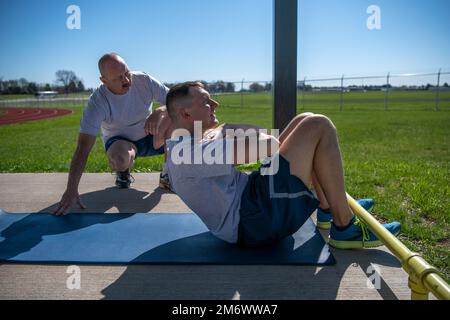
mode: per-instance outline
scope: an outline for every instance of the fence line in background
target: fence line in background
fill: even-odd
[[[346,76],[327,78],[315,78],[309,79],[305,77],[297,83],[299,107],[304,110],[306,109],[307,96],[313,98],[315,94],[326,93],[334,93],[338,94],[338,100],[339,110],[343,110],[347,106],[349,102],[355,103],[374,102],[378,101],[381,107],[384,103],[384,110],[389,110],[393,102],[433,102],[429,97],[426,101],[418,98],[409,98],[395,99],[390,92],[396,91],[421,92],[426,92],[435,91],[433,109],[437,111],[441,110],[441,102],[450,102],[449,97],[441,98],[441,91],[450,91],[449,85],[450,79],[446,82],[442,81],[442,76],[449,76],[450,72],[442,72],[441,68],[437,73],[394,74],[388,73],[384,76]],[[272,81],[246,81],[243,79],[240,81],[224,82],[226,81],[206,82],[205,83],[213,95],[240,94],[240,107],[245,107],[245,95],[249,93],[264,92],[270,92],[272,88]],[[0,100],[0,107],[71,107],[75,105],[85,105],[89,99],[89,95],[83,96],[78,95],[74,96],[61,94],[57,97],[51,98],[36,98]],[[381,93],[378,99],[364,97],[357,99],[347,99],[345,94],[352,91],[365,92],[384,92],[384,99]],[[406,85],[407,81],[420,77],[436,77],[436,81],[422,81],[421,84]],[[345,82],[354,81],[360,80],[364,82],[360,85],[351,84],[345,85]],[[401,79],[403,84],[392,85],[392,79]],[[373,81],[380,82],[376,84],[364,84],[366,80]],[[310,100],[314,103],[321,102],[321,99]],[[332,103],[334,100],[323,100],[324,103]],[[267,102],[270,106],[273,102],[268,98]],[[325,82],[329,85],[319,85]],[[335,84],[330,86],[330,82]],[[440,83],[444,82],[444,86]]]
[[[298,82],[298,88],[301,92],[301,108],[305,110],[305,92],[324,91],[332,91],[340,93],[339,106],[339,110],[343,110],[345,101],[344,96],[344,92],[357,91],[369,92],[385,91],[384,100],[384,109],[389,110],[390,94],[393,91],[400,91],[404,90],[412,92],[415,91],[421,91],[426,92],[430,90],[435,90],[434,109],[439,112],[440,108],[440,93],[444,87],[441,84],[441,75],[450,75],[450,72],[442,72],[441,67],[437,73],[394,74],[388,72],[386,76],[359,76],[347,77],[344,75],[338,78],[323,78],[307,79],[306,77],[301,81]],[[423,83],[420,85],[410,85],[392,86],[391,82],[392,78],[397,78],[410,79],[416,77],[429,77],[432,76],[437,76],[436,85],[430,84],[427,80],[427,84]],[[344,86],[344,81],[349,80],[386,80],[382,85],[373,85],[369,86],[365,85],[354,85]],[[315,83],[326,82],[333,81],[340,82],[339,85],[333,86],[324,86],[320,87],[311,85]],[[446,82],[445,90],[450,91],[449,84]]]

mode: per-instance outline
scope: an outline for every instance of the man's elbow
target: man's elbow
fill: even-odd
[[[252,163],[265,158],[272,155],[278,151],[279,147],[279,141],[275,137],[268,135],[260,134],[258,140],[249,139],[249,137],[245,137],[244,141],[240,140],[240,143],[235,140],[234,151],[234,164],[236,165]]]

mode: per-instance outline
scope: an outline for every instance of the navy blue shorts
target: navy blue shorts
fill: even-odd
[[[238,244],[243,246],[250,247],[269,245],[294,233],[302,226],[317,208],[319,204],[318,200],[299,178],[290,174],[290,167],[289,162],[280,155],[279,158],[279,169],[277,173],[273,175],[261,175],[260,171],[252,172],[250,176],[241,198]]]
[[[105,147],[105,151],[107,151],[114,142],[120,140],[124,140],[130,142],[134,144],[137,150],[137,152],[136,156],[144,157],[147,156],[152,156],[162,154],[164,153],[164,146],[156,150],[154,149],[153,144],[153,135],[147,135],[147,136],[143,138],[136,141],[133,141],[129,139],[122,136],[116,136],[112,137],[106,142]]]

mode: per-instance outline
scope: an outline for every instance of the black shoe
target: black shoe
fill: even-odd
[[[159,187],[161,188],[168,191],[174,191],[171,188],[170,182],[168,174],[164,174],[162,173],[160,174]]]
[[[126,189],[130,187],[130,184],[134,182],[134,178],[131,175],[129,170],[125,170],[127,171],[117,172],[116,175],[117,175],[115,183],[117,187]]]

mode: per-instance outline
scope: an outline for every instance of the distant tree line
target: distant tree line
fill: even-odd
[[[82,80],[76,76],[75,72],[68,70],[58,70],[55,74],[56,79],[55,84],[51,85],[49,83],[43,84],[38,84],[34,82],[30,82],[23,78],[15,80],[4,80],[0,77],[0,94],[34,94],[40,91],[55,91],[67,94],[87,91]],[[237,89],[235,84],[241,82],[227,82],[221,80],[213,82],[201,81],[210,93],[257,92],[270,92],[273,85],[269,82],[264,83],[254,82],[249,85],[248,89],[242,88]],[[344,86],[348,90],[357,90],[376,91],[394,88],[404,90],[432,90],[437,87],[431,84],[410,86],[405,85],[396,87],[384,84],[385,85],[364,85],[360,86],[354,85]],[[340,90],[340,86],[328,87],[314,86],[300,82],[297,86],[297,90],[312,91],[316,89],[336,90]],[[446,88],[450,87],[446,81],[441,87]],[[170,89],[175,83],[165,83]]]
[[[265,83],[264,85],[257,82],[253,82],[249,87],[249,91],[252,92],[256,92],[271,91],[272,87],[272,84],[270,83]]]
[[[223,93],[246,92],[257,92],[270,91],[272,86],[270,82],[263,84],[257,82],[253,82],[253,83],[249,85],[248,89],[240,89],[236,90],[236,83],[240,82],[226,82],[221,80],[213,82],[209,82],[201,80],[200,81],[210,93]],[[174,83],[165,83],[166,86],[170,88],[176,84]]]
[[[86,91],[85,87],[82,80],[76,76],[76,75],[73,71],[65,70],[58,70],[55,74],[56,77],[55,84],[51,85],[49,83],[43,84],[38,84],[35,82],[30,82],[26,79],[22,78],[15,80],[4,80],[0,77],[0,94],[34,94],[40,91],[56,91],[59,93],[66,93],[64,94],[82,92]]]
[[[208,82],[201,80],[199,80],[205,87],[209,92],[214,93],[224,93],[235,92],[235,84],[232,82],[217,81],[215,82]],[[176,84],[177,83],[165,83],[166,86],[170,88]]]

